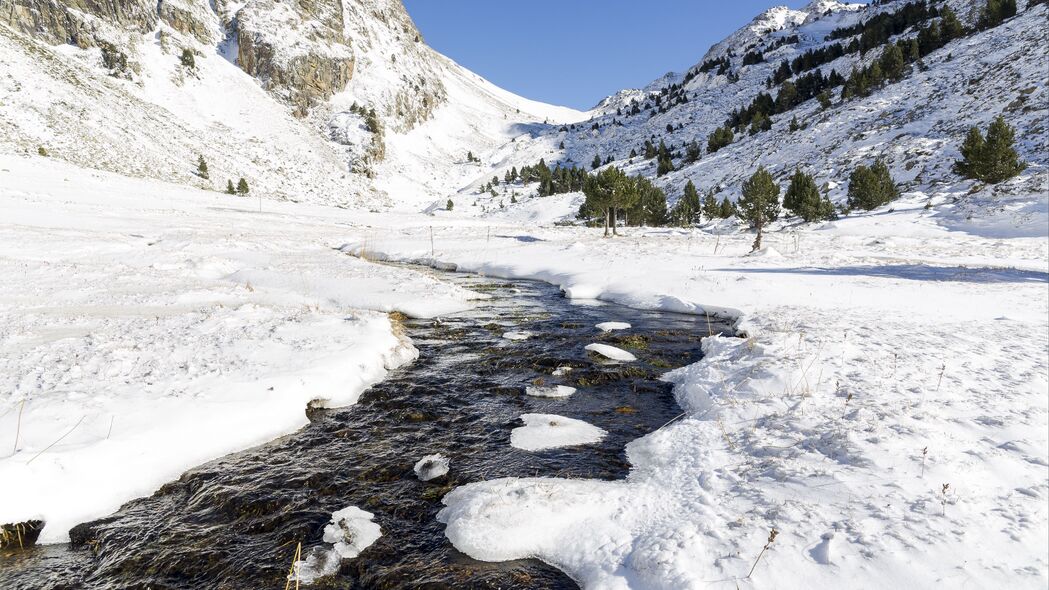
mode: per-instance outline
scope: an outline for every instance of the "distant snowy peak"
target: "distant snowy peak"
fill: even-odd
[[[719,58],[730,54],[735,55],[740,55],[752,48],[769,33],[783,30],[788,27],[802,24],[809,18],[810,12],[793,10],[785,6],[776,6],[765,11],[756,17],[749,23],[710,48],[704,56],[702,61]]]
[[[754,48],[771,33],[795,29],[829,14],[841,12],[853,12],[867,8],[865,4],[845,3],[834,0],[814,0],[800,10],[793,10],[786,6],[777,6],[767,9],[756,17],[749,23],[710,48],[701,61],[720,58],[729,54],[739,56]]]
[[[845,3],[834,0],[814,0],[799,10],[808,14],[810,19],[832,13],[844,11],[854,11],[862,9],[867,5],[860,3]]]

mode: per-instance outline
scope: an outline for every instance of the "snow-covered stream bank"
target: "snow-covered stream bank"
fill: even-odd
[[[38,158],[32,161],[4,156],[0,161],[0,283],[0,482],[0,523],[45,520],[42,543],[66,542],[72,525],[109,514],[127,500],[148,494],[195,465],[294,431],[306,424],[305,406],[314,399],[331,406],[353,404],[364,389],[416,355],[413,346],[395,334],[384,312],[397,310],[420,318],[466,309],[473,294],[420,273],[369,264],[338,253],[330,245],[349,230],[337,210],[265,202],[261,213],[257,199],[232,197],[83,170]]]
[[[476,587],[569,589],[577,586],[560,571],[534,560],[502,564],[478,563],[453,550],[437,517],[443,495],[458,485],[503,477],[540,476],[616,480],[628,473],[623,448],[630,441],[671,421],[679,412],[669,385],[657,379],[669,367],[688,365],[699,357],[701,338],[730,327],[693,316],[640,311],[613,305],[585,305],[562,298],[556,288],[532,281],[509,281],[446,273],[439,278],[491,296],[469,311],[433,319],[408,319],[401,325],[420,352],[418,360],[367,390],[353,407],[311,412],[311,424],[281,439],[195,467],[151,496],[129,502],[113,515],[74,528],[71,546],[41,546],[0,561],[0,585],[11,581],[28,590],[75,587],[102,590],[118,585],[192,589],[281,587],[298,541],[303,543],[300,580],[359,588]],[[606,360],[585,350],[595,340],[634,349],[637,359],[627,363]],[[528,394],[539,383],[576,389],[571,397],[547,397]],[[603,333],[595,325],[611,320],[633,324],[629,332]],[[502,336],[508,330],[528,331],[530,338],[513,341]],[[529,445],[519,445],[519,429],[530,428]],[[422,477],[426,460],[442,466]],[[579,437],[581,431],[598,431],[602,435]]]
[[[766,238],[768,251],[748,257],[750,235],[630,229],[622,239],[602,240],[597,229],[492,227],[470,220],[444,221],[434,230],[433,247],[425,227],[375,231],[343,249],[377,258],[441,263],[496,276],[538,278],[561,286],[568,296],[609,300],[641,308],[701,313],[729,306],[745,310],[740,327],[751,336],[745,341],[707,339],[703,362],[669,375],[688,417],[627,447],[633,469],[627,482],[592,482],[543,478],[500,480],[458,488],[445,499],[449,538],[464,552],[487,561],[535,556],[562,569],[589,588],[808,587],[1044,587],[1049,577],[1049,469],[1047,356],[1049,352],[1049,259],[1045,237],[992,238],[942,227],[919,195],[893,213],[858,216],[811,231],[780,231]],[[773,528],[780,533],[751,577],[746,577]]]

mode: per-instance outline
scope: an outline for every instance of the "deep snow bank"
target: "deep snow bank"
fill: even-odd
[[[38,518],[47,521],[40,542],[63,542],[70,527],[116,510],[124,501],[147,494],[192,466],[283,435],[305,425],[307,403],[354,404],[363,390],[418,354],[379,310],[425,316],[465,309],[476,295],[413,271],[371,264],[343,255],[331,247],[353,226],[351,212],[268,202],[260,213],[256,201],[80,169],[41,158],[0,158],[0,273],[12,280],[0,281],[0,434],[6,440],[0,463],[0,524]]]

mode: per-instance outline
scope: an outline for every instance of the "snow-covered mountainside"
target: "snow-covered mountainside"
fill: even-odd
[[[883,158],[903,191],[920,191],[947,197],[963,217],[1009,219],[1044,209],[1045,173],[1049,155],[1045,148],[1049,118],[1044,49],[1049,43],[1046,5],[1021,1],[1018,15],[986,30],[975,30],[984,2],[973,0],[950,0],[928,4],[937,11],[950,6],[969,30],[906,69],[902,77],[865,96],[842,101],[840,85],[829,89],[833,104],[824,109],[815,97],[771,118],[771,129],[753,134],[736,129],[735,142],[711,154],[706,147],[709,135],[763,92],[778,97],[779,83],[769,85],[781,64],[839,43],[847,44],[861,35],[832,37],[831,32],[904,9],[905,0],[868,5],[817,0],[800,10],[771,8],[709,50],[688,72],[667,74],[641,90],[624,90],[600,102],[585,123],[566,126],[553,125],[515,143],[516,157],[503,158],[493,173],[501,178],[512,167],[535,164],[541,157],[550,165],[591,167],[595,156],[628,172],[654,178],[673,204],[691,179],[702,194],[712,191],[733,200],[739,195],[741,183],[762,164],[783,184],[797,167],[811,174],[835,202],[843,201],[849,173],[856,166]],[[968,129],[975,125],[983,129],[998,114],[1018,130],[1018,151],[1029,168],[1018,178],[992,188],[963,180],[950,171]],[[847,78],[852,70],[876,62],[883,48],[879,46],[864,52],[856,51],[788,76],[790,82],[817,71],[828,78],[833,71]],[[674,170],[657,178],[657,158],[646,159],[644,141],[657,145],[663,141],[673,155]],[[889,38],[891,42],[918,37],[920,26],[942,21],[934,15]],[[686,157],[687,145],[695,141],[701,152],[694,162]],[[463,190],[463,196],[487,202],[476,186]],[[509,201],[507,194],[498,194],[489,210]],[[517,187],[517,200],[529,190]],[[794,118],[800,128],[790,129]]]
[[[519,125],[582,118],[579,113],[529,101],[501,91],[427,47],[399,0],[324,0],[287,3],[264,0],[207,3],[200,0],[86,4],[56,0],[38,2],[19,0],[0,9],[0,152],[45,154],[83,166],[219,190],[245,177],[252,191],[270,197],[346,206],[418,203],[421,197],[456,189],[468,152],[483,153],[510,140]],[[208,164],[208,179],[197,173],[199,156]]]

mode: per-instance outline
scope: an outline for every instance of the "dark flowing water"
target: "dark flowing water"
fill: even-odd
[[[702,317],[639,311],[613,305],[583,305],[564,299],[555,287],[532,281],[509,281],[446,273],[441,278],[493,296],[470,311],[434,320],[407,320],[405,328],[422,355],[416,363],[393,372],[388,379],[365,393],[357,405],[342,409],[309,411],[310,425],[291,435],[192,469],[148,498],[133,500],[112,516],[76,527],[70,546],[43,546],[0,556],[0,589],[282,589],[298,541],[305,550],[322,544],[322,532],[334,511],[353,505],[373,513],[384,535],[357,558],[343,561],[338,575],[319,581],[310,588],[576,588],[575,583],[558,570],[534,560],[492,564],[475,561],[453,549],[436,518],[443,494],[456,485],[501,477],[544,476],[614,479],[626,476],[625,444],[659,427],[680,413],[668,385],[657,380],[662,371],[698,360],[701,339],[711,333],[731,333],[728,324]],[[590,422],[609,432],[600,443],[535,453],[510,447],[510,431],[520,424],[519,415],[531,412],[557,414]],[[439,452],[452,459],[449,475],[429,482],[418,481],[411,468],[420,457]],[[601,361],[583,351],[590,342],[603,342],[631,350],[640,361],[624,364]],[[567,400],[525,396],[524,387],[534,382],[572,385],[580,390]],[[630,322],[632,329],[603,335],[593,326],[604,321]],[[527,341],[510,341],[501,336],[511,329],[533,333]],[[562,377],[551,376],[562,365],[575,368]]]

